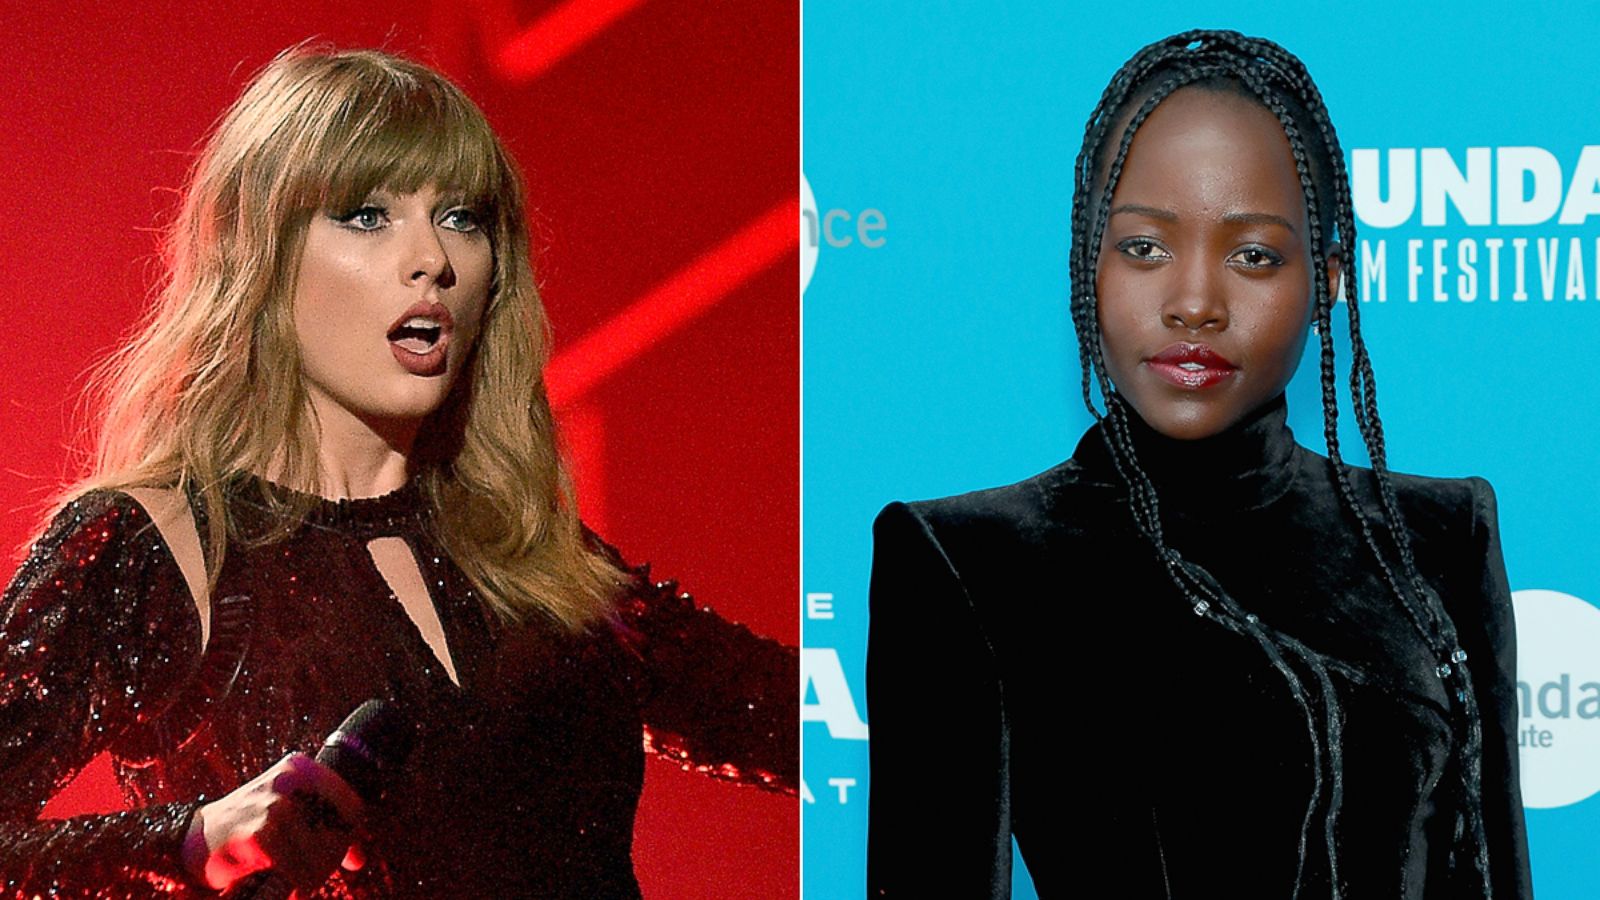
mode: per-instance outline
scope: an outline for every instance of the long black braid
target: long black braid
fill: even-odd
[[[1438,659],[1438,675],[1446,681],[1456,733],[1459,806],[1451,853],[1470,857],[1486,897],[1490,896],[1489,863],[1481,813],[1481,725],[1475,694],[1452,620],[1417,571],[1408,530],[1404,526],[1389,473],[1372,366],[1360,332],[1353,205],[1342,151],[1321,96],[1301,61],[1276,43],[1228,31],[1192,30],[1150,44],[1131,57],[1110,81],[1087,124],[1082,149],[1076,161],[1070,265],[1072,315],[1081,355],[1083,402],[1101,426],[1113,463],[1129,490],[1130,509],[1137,529],[1149,540],[1165,572],[1197,614],[1255,642],[1284,680],[1305,719],[1312,749],[1312,793],[1300,831],[1295,896],[1304,875],[1308,837],[1320,809],[1333,898],[1341,894],[1334,829],[1342,800],[1342,709],[1322,655],[1242,608],[1208,573],[1165,543],[1156,490],[1136,457],[1126,405],[1110,381],[1102,355],[1095,288],[1099,251],[1115,189],[1136,131],[1159,103],[1183,86],[1232,91],[1257,100],[1277,117],[1289,141],[1304,196],[1309,224],[1326,449],[1340,495],[1401,609]],[[1352,360],[1349,387],[1355,416],[1374,475],[1382,514],[1378,530],[1359,502],[1337,438],[1338,394],[1332,327],[1334,296],[1327,287],[1328,259],[1334,241],[1342,242],[1342,294],[1347,306]],[[1113,153],[1107,143],[1117,121],[1127,118]],[[1094,406],[1094,388],[1106,399],[1104,414]],[[1389,551],[1379,546],[1380,529]]]

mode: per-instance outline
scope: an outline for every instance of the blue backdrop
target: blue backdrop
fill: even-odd
[[[862,898],[868,774],[863,673],[872,516],[889,500],[927,498],[1012,482],[1061,461],[1090,421],[1079,400],[1066,275],[1072,167],[1087,115],[1116,67],[1149,40],[1192,27],[1228,27],[1277,40],[1302,58],[1320,85],[1354,170],[1363,270],[1363,327],[1374,360],[1393,469],[1438,476],[1484,475],[1497,489],[1506,562],[1517,602],[1525,743],[1522,755],[1535,886],[1542,900],[1588,898],[1600,876],[1600,640],[1600,576],[1590,564],[1598,481],[1589,451],[1600,426],[1600,403],[1584,372],[1600,346],[1600,145],[1600,86],[1592,64],[1600,13],[1525,4],[1352,2],[1328,8],[1259,3],[1015,4],[913,0],[867,4],[810,0],[803,21],[803,467],[805,710],[803,845],[806,898]],[[1290,423],[1303,443],[1322,451],[1314,356],[1289,388]],[[1034,896],[1019,864],[1017,897]],[[1360,447],[1352,424],[1343,445]]]

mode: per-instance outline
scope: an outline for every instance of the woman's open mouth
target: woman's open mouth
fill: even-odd
[[[450,331],[439,319],[423,316],[412,316],[391,331],[387,337],[393,354],[402,367],[413,374],[421,376],[436,376],[442,374],[446,368]]]
[[[1237,370],[1237,366],[1204,344],[1180,342],[1171,345],[1146,361],[1146,365],[1159,376],[1178,387],[1187,390],[1199,390],[1213,386],[1232,376]]]

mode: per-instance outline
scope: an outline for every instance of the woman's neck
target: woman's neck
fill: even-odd
[[[256,473],[267,480],[302,492],[315,494],[329,500],[374,498],[388,494],[407,484],[411,475],[409,455],[415,438],[417,422],[403,423],[397,433],[384,433],[384,429],[355,416],[336,404],[318,403],[314,395],[307,413],[312,420],[317,450],[317,485],[288,484],[282,457],[275,458],[265,471]]]

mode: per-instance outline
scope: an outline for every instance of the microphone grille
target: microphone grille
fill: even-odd
[[[411,752],[415,737],[415,729],[411,721],[389,702],[375,699],[364,703],[348,716],[334,732],[329,735],[316,755],[317,761],[333,770],[352,786],[365,802],[376,803],[392,785]]]

